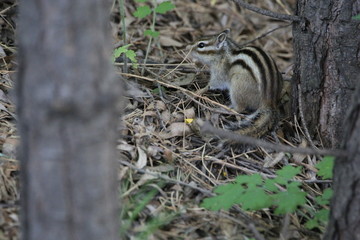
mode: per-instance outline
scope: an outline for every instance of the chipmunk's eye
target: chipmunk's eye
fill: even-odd
[[[201,42],[198,44],[198,48],[202,48],[206,46],[205,45],[203,42]]]

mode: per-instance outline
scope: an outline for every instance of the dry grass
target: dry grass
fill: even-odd
[[[286,79],[291,77],[292,61],[292,40],[291,27],[278,28],[289,24],[271,19],[237,7],[232,1],[218,0],[214,6],[208,1],[199,0],[187,1],[173,0],[176,6],[175,10],[157,17],[156,30],[160,31],[160,37],[154,41],[145,70],[145,74],[141,77],[142,64],[136,69],[130,68],[128,74],[120,73],[126,80],[127,89],[126,106],[121,126],[119,130],[122,136],[118,143],[120,158],[119,178],[122,191],[123,216],[122,231],[128,239],[280,239],[280,235],[285,239],[320,239],[320,231],[309,231],[304,228],[305,217],[300,214],[293,214],[281,217],[274,215],[271,209],[253,212],[244,212],[238,207],[233,207],[230,211],[212,212],[199,207],[203,198],[211,195],[211,191],[214,187],[234,180],[238,175],[260,173],[265,177],[274,176],[274,171],[287,164],[303,166],[302,174],[297,179],[301,181],[316,179],[314,165],[319,159],[315,156],[296,154],[290,155],[274,152],[254,146],[246,151],[237,151],[212,136],[199,136],[193,133],[184,120],[190,118],[201,118],[209,120],[216,126],[221,127],[225,119],[237,117],[223,114],[227,110],[221,107],[228,104],[228,98],[222,93],[206,92],[201,94],[197,91],[206,86],[209,74],[207,69],[196,65],[184,58],[187,53],[185,47],[200,36],[215,33],[227,28],[231,28],[231,37],[239,43],[250,41],[276,28],[280,29],[252,43],[265,49],[273,56]],[[5,52],[5,56],[0,56],[1,81],[0,86],[0,144],[2,151],[0,158],[0,196],[1,205],[0,226],[0,239],[18,239],[17,201],[19,197],[17,183],[18,164],[14,154],[18,136],[14,123],[14,107],[7,96],[12,84],[12,73],[16,66],[14,55],[14,2],[10,0],[0,4],[0,14],[1,47]],[[293,146],[307,146],[306,138],[298,119],[290,115],[290,82],[286,81],[283,97],[283,111],[284,115],[277,133],[280,142]],[[126,1],[127,25],[127,38],[139,60],[144,59],[149,37],[144,37],[143,32],[150,27],[151,17],[139,20],[131,15],[137,4],[133,1]],[[249,2],[272,11],[292,14],[295,0],[248,1]],[[116,3],[112,8],[111,22],[114,46],[120,46],[124,44],[121,39],[121,25],[119,21],[119,8]],[[321,194],[322,184],[304,183],[303,187],[310,199]],[[122,64],[116,64],[118,72],[122,72]],[[305,208],[298,213],[306,214]],[[275,141],[269,136],[268,141]],[[312,207],[310,200],[307,207]]]
[[[1,149],[0,158],[0,239],[19,239],[19,218],[18,214],[19,188],[18,174],[19,170],[19,164],[16,158],[16,147],[18,143],[18,136],[15,124],[15,108],[10,93],[13,86],[13,75],[16,67],[16,63],[14,55],[16,50],[15,45],[14,33],[15,29],[15,15],[16,9],[14,1],[9,1],[0,2],[0,151]]]

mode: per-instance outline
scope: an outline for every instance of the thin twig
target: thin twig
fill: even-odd
[[[177,180],[173,179],[161,174],[153,172],[148,171],[137,167],[128,162],[121,160],[119,160],[120,164],[124,165],[128,167],[141,173],[146,174],[160,178],[167,181],[168,182],[170,182],[185,186],[194,189],[203,193],[208,196],[215,196],[215,194],[210,191],[206,190],[196,186]]]
[[[231,0],[237,3],[238,5],[247,9],[263,15],[281,20],[288,21],[297,22],[299,22],[303,19],[298,16],[294,15],[283,14],[277,13],[267,10],[259,8],[247,3],[242,0]]]
[[[275,31],[282,28],[288,27],[289,26],[293,24],[291,23],[289,24],[288,24],[281,26],[275,28],[270,30],[267,32],[266,32],[263,34],[253,39],[242,44],[240,45],[243,46],[244,46],[254,42],[262,38]]]
[[[346,157],[347,153],[343,150],[323,149],[316,149],[299,147],[295,148],[280,143],[276,144],[271,143],[266,141],[248,136],[237,134],[233,132],[222,130],[224,129],[219,129],[212,126],[207,122],[202,122],[198,121],[201,126],[201,132],[205,133],[209,133],[218,136],[222,138],[255,146],[259,146],[281,152],[296,153],[306,154],[323,155],[329,155],[339,157]]]
[[[249,227],[248,226],[247,224],[239,220],[239,218],[235,218],[229,215],[224,213],[224,212],[219,211],[219,212],[216,213],[221,217],[226,218],[241,226],[245,228]],[[247,218],[249,218],[248,215]],[[246,219],[247,221],[249,220],[247,219]]]
[[[18,5],[18,3],[14,3],[13,5],[9,6],[6,8],[0,11],[0,15],[2,15],[6,13],[6,11],[7,11],[12,8]]]
[[[144,66],[142,65],[149,66],[175,66],[175,67],[179,65],[180,64],[183,66],[183,65],[188,66],[195,66],[195,64],[193,63],[183,63],[183,60],[181,63],[177,63],[172,64],[166,63],[145,63],[147,64],[141,63],[136,63],[140,66]],[[121,63],[114,63],[113,65],[117,66],[121,66],[125,64]]]
[[[248,174],[254,174],[259,172],[254,170],[253,170],[243,167],[232,164],[225,161],[224,160],[216,159],[212,157],[207,156],[206,161],[210,161],[214,163],[220,164],[220,165],[239,170],[244,172]],[[276,177],[276,175],[272,175],[264,173],[260,173],[260,175],[266,178],[272,178]]]
[[[233,109],[210,99],[206,97],[201,96],[191,91],[178,86],[167,83],[154,79],[146,77],[133,74],[117,72],[117,74],[119,74],[128,77],[132,77],[141,79],[146,80],[152,82],[158,83],[166,87],[173,88],[182,91],[182,92],[193,96],[197,98],[201,98],[205,100],[205,101],[217,106],[218,106],[230,112],[226,114],[229,114],[241,116],[243,116],[237,112]]]
[[[119,5],[120,14],[122,25],[122,29],[123,35],[122,33],[123,41],[123,45],[125,46],[127,44],[126,33],[126,26],[125,5],[124,0],[120,0],[118,1]],[[124,63],[123,70],[126,74],[128,72],[128,68],[127,65],[128,61],[127,57],[124,57]]]
[[[179,66],[177,66],[173,69],[163,76],[163,78],[167,77],[169,75],[174,72],[174,71],[178,69],[178,67],[182,65],[186,60],[190,54],[192,50],[191,48],[183,59],[178,65]]]
[[[248,227],[252,232],[253,233],[256,240],[265,240],[265,239],[256,228],[254,224],[252,223],[251,222],[248,226]]]
[[[289,239],[289,234],[290,218],[290,214],[289,213],[285,214],[285,215],[283,219],[283,224],[280,234],[280,236],[282,240],[286,240]]]
[[[230,112],[225,110],[226,111],[223,111],[219,109],[213,108],[206,105],[197,100],[193,97],[190,95],[185,93],[191,100],[204,108],[209,110],[213,113],[225,114],[230,115],[240,116],[245,118],[246,116],[242,114],[234,112]]]
[[[146,64],[150,50],[151,45],[153,37],[151,36],[153,35],[148,36],[150,37],[147,47],[146,53],[145,55],[144,64]],[[152,23],[150,27],[150,28],[152,32],[155,32],[156,13],[156,12],[157,11],[153,10]],[[141,72],[141,75],[144,75],[145,67],[145,65],[144,65]],[[157,5],[157,2],[155,1],[153,1],[154,6],[154,10],[155,9]]]

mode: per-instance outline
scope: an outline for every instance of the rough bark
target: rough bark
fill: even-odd
[[[115,144],[117,136],[116,129],[119,117],[119,98],[121,94],[121,86],[119,80],[115,80],[109,59],[110,38],[108,23],[109,2],[102,0],[28,0],[20,2],[19,37],[19,63],[18,80],[16,88],[21,144],[20,150],[21,154],[22,216],[22,239],[32,240],[65,239],[69,240],[78,239],[118,239],[119,220],[118,205],[118,186],[116,180],[116,159]]]
[[[344,126],[344,147],[349,157],[336,159],[334,170],[334,195],[331,204],[331,212],[330,220],[325,237],[326,240],[347,240],[349,239],[356,240],[360,239],[360,174],[360,97],[360,85],[359,83],[354,96],[354,100],[345,125]]]
[[[359,78],[360,68],[359,62],[360,52],[359,41],[360,43],[360,34],[359,21],[352,20],[352,16],[360,12],[360,0],[326,0],[322,1],[314,0],[298,0],[296,14],[304,18],[303,22],[293,24],[295,65],[294,74],[294,92],[298,93],[298,86],[300,83],[303,106],[303,110],[308,128],[313,136],[318,132],[327,147],[338,147],[341,140],[343,130],[342,126],[345,114],[347,112],[351,97]]]

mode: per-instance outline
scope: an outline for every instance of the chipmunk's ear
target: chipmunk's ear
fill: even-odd
[[[227,37],[230,32],[230,30],[228,29],[226,29],[217,36],[216,45],[218,49],[222,48],[225,42]]]

